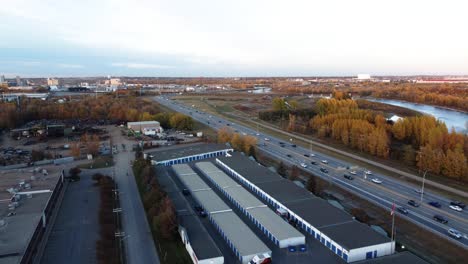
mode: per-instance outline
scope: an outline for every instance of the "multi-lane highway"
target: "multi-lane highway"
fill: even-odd
[[[267,134],[224,119],[218,116],[213,116],[165,97],[155,97],[156,101],[179,112],[189,115],[196,120],[216,129],[228,126],[239,133],[257,137],[258,146],[261,150],[286,163],[297,165],[330,182],[346,189],[378,205],[390,210],[394,202],[397,207],[407,208],[408,214],[398,213],[422,227],[444,236],[463,247],[468,248],[468,208],[460,212],[453,210],[449,207],[451,201],[435,193],[425,192],[421,202],[421,195],[418,191],[421,187],[397,180],[391,177],[376,173],[366,174],[366,168],[362,168],[323,154],[316,151],[295,145],[294,141],[287,142]],[[456,229],[462,234],[462,238],[458,239],[448,235],[448,228]],[[434,220],[434,215],[439,215],[448,220],[447,225]],[[418,202],[419,207],[415,207],[408,204],[409,199]],[[433,201],[440,203],[441,207],[437,208],[427,204]],[[354,180],[344,179],[344,174],[353,176]]]

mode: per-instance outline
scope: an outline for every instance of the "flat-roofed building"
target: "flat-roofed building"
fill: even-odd
[[[155,135],[163,132],[163,129],[158,121],[143,121],[139,122],[128,122],[127,125],[128,129],[141,133],[145,135]]]
[[[181,164],[204,159],[212,158],[220,156],[224,156],[233,151],[232,148],[222,144],[202,143],[188,145],[178,146],[155,151],[147,152],[147,154],[150,158],[153,165],[159,165],[170,166],[176,164]]]

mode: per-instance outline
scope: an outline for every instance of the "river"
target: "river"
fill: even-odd
[[[435,106],[414,103],[396,100],[380,99],[376,99],[372,98],[366,100],[372,101],[398,106],[421,112],[421,113],[428,114],[433,116],[439,120],[444,122],[450,130],[453,126],[457,132],[466,132],[466,128],[465,125],[468,120],[468,113],[448,109]]]

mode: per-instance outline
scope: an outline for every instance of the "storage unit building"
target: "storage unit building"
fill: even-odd
[[[226,174],[210,162],[198,162],[195,165],[216,187],[222,193],[243,213],[271,240],[280,248],[284,248],[290,246],[305,244],[305,236],[286,222],[263,203],[241,186],[240,186]]]
[[[306,190],[283,178],[242,155],[235,153],[229,157],[221,157],[216,159],[216,163],[230,175],[236,179],[266,202],[277,208],[286,209],[288,219],[317,239],[324,245],[347,262],[351,262],[394,254],[394,242],[367,226],[356,221],[347,213],[316,197]]]
[[[154,165],[160,165],[169,166],[177,164],[181,164],[204,159],[217,157],[222,156],[226,156],[228,153],[233,151],[233,149],[222,144],[196,144],[188,146],[175,148],[169,150],[148,152],[147,154],[151,159],[151,163]]]
[[[196,186],[189,183],[185,186],[191,191],[193,197],[206,212],[207,212],[209,221],[214,225],[216,229],[232,250],[236,256],[241,262],[246,264],[256,255],[267,253],[271,255],[271,251],[249,228],[213,190],[209,189],[193,189],[199,187],[198,182]],[[179,179],[193,177],[197,177],[201,180],[199,175],[192,170],[188,164],[180,164],[178,165],[173,165],[172,168]]]

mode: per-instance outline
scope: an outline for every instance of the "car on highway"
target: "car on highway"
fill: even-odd
[[[324,168],[320,168],[320,171],[324,173],[328,173],[328,170]]]
[[[225,124],[228,126],[230,126],[230,124],[228,123]]]
[[[441,223],[446,224],[448,223],[448,220],[443,217],[444,216],[438,215],[434,215],[433,218],[434,220]]]
[[[307,168],[307,165],[304,163],[300,163],[300,166],[304,168]]]
[[[467,206],[463,203],[459,201],[451,201],[450,204],[451,205],[457,206],[463,209]]]
[[[313,165],[317,165],[318,163],[315,161],[311,161],[312,166]]]
[[[378,184],[382,184],[383,182],[383,181],[377,178],[373,178],[371,181],[374,183]]]
[[[305,157],[310,157],[310,155],[308,154],[304,154]]]
[[[291,154],[287,154],[286,156],[290,158],[292,157]]]
[[[407,215],[409,212],[405,207],[398,207],[397,210],[398,211],[403,214]]]
[[[464,210],[460,207],[455,205],[450,205],[449,208],[455,211],[461,212]]]
[[[292,144],[291,147],[295,147],[294,148],[298,146],[294,144]]]
[[[344,178],[345,178],[349,180],[353,180],[355,178],[353,176],[346,174],[344,174]]]
[[[414,207],[419,207],[420,205],[420,204],[413,200],[410,200],[409,199],[408,204]]]
[[[366,170],[364,171],[366,175],[372,175],[372,172],[368,170]]]
[[[458,231],[452,228],[451,228],[449,229],[448,230],[448,234],[453,237],[457,239],[461,239],[462,237],[462,236],[461,232]]]
[[[415,192],[419,194],[422,194],[423,193],[422,189],[414,189]]]
[[[264,138],[265,141],[270,141],[270,139],[268,138]]]
[[[439,202],[435,201],[430,201],[428,204],[434,207],[439,208],[441,207],[441,204]]]
[[[313,157],[317,156],[313,153],[310,153],[311,158],[312,157]]]
[[[349,173],[353,175],[357,175],[357,172],[355,171],[350,171]]]
[[[328,164],[328,161],[326,160],[321,160],[322,163],[327,164]]]
[[[222,123],[222,121],[220,120],[217,122]]]

